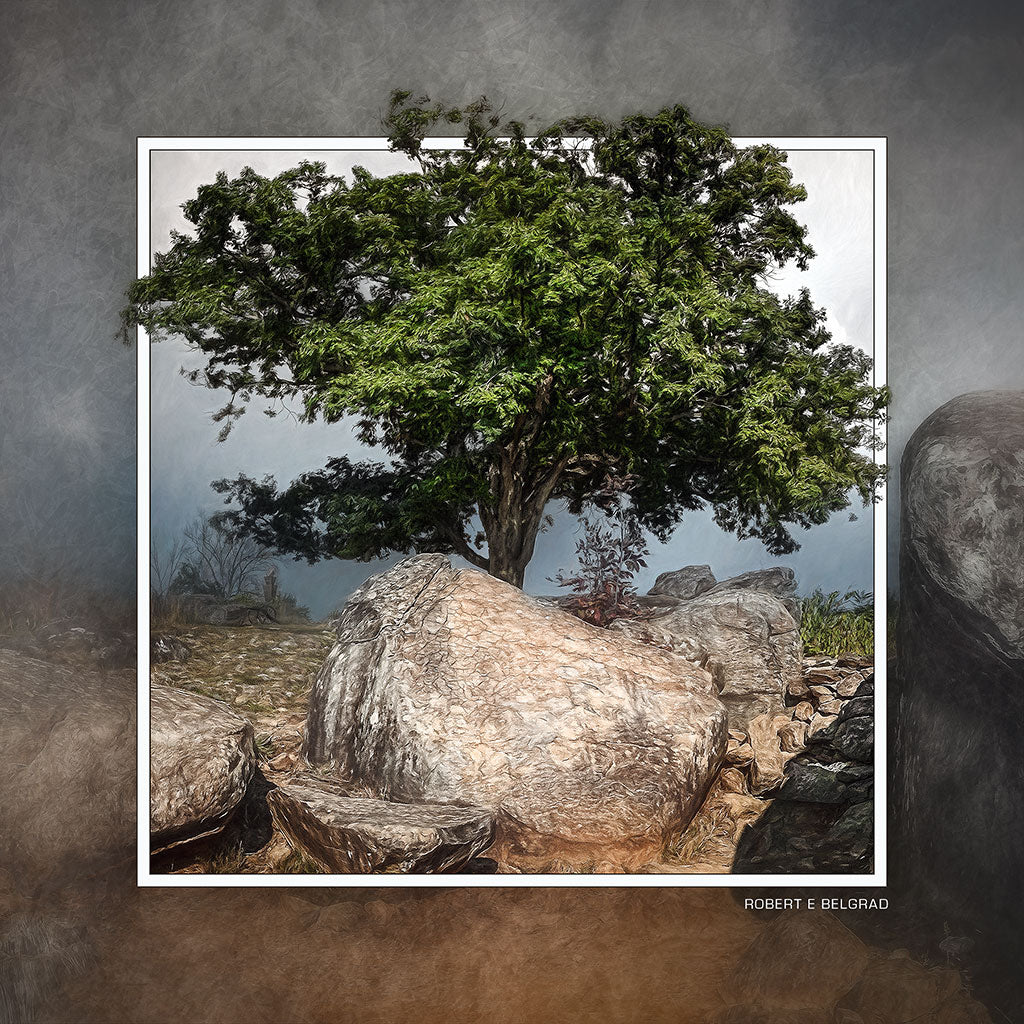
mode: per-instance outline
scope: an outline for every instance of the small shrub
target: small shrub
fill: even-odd
[[[213,874],[238,874],[245,873],[246,865],[246,854],[241,844],[239,843],[216,855],[210,860],[206,873]]]
[[[646,566],[647,545],[643,532],[630,510],[608,504],[604,508],[612,523],[604,527],[599,520],[583,519],[583,535],[575,547],[579,566],[575,574],[567,576],[561,571],[549,579],[562,587],[572,588],[573,595],[565,604],[568,610],[594,625],[605,627],[616,618],[641,616],[642,612],[633,583],[634,574]],[[623,487],[624,483],[608,480],[604,491],[610,497]]]
[[[298,600],[294,594],[285,592],[279,595],[276,602],[277,620],[282,623],[309,623],[311,619],[311,613],[309,608],[298,604]]]

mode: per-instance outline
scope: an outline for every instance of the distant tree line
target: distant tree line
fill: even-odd
[[[299,605],[296,595],[280,592],[266,593],[265,581],[271,573],[276,574],[276,564],[271,551],[252,538],[232,536],[212,518],[199,514],[185,525],[180,535],[167,545],[151,544],[150,583],[152,612],[155,619],[188,618],[188,598],[211,598],[226,602],[257,603],[273,603],[279,621],[310,621],[309,608]]]

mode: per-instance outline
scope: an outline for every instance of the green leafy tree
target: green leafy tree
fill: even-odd
[[[831,340],[808,294],[782,299],[765,286],[771,272],[793,260],[802,269],[814,255],[789,207],[805,198],[779,151],[765,144],[738,150],[723,130],[697,123],[681,106],[611,124],[589,116],[563,120],[530,140],[519,122],[502,123],[485,100],[456,110],[395,92],[385,122],[393,149],[410,157],[410,171],[379,178],[355,167],[348,181],[308,162],[270,179],[246,168],[236,179],[221,174],[182,208],[192,225],[130,290],[125,327],[142,323],[154,337],[178,334],[208,358],[192,379],[231,394],[217,416],[227,428],[252,400],[300,398],[305,420],[354,418],[359,440],[382,447],[390,462],[355,462],[339,457],[280,490],[271,478],[218,482],[231,508],[221,522],[281,552],[307,558],[367,558],[409,549],[454,552],[520,586],[550,501],[561,498],[577,514],[609,475],[633,480],[628,499],[640,525],[664,540],[686,511],[711,506],[718,524],[781,554],[796,547],[788,527],[821,524],[856,492],[869,501],[881,472],[868,450],[887,395],[870,385],[870,357]],[[431,132],[452,123],[463,127],[465,147],[441,152],[423,144]]]

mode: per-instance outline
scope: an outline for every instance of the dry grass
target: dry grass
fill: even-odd
[[[322,627],[301,625],[233,626],[202,625],[174,631],[174,636],[190,648],[191,654],[187,661],[168,661],[152,666],[151,678],[153,682],[186,689],[224,702],[251,720],[262,743],[264,756],[269,757],[272,743],[274,754],[298,749],[296,729],[305,721],[309,692],[316,674],[333,644],[334,636]]]
[[[247,854],[239,843],[238,845],[231,846],[212,857],[207,865],[205,873],[216,874],[240,874],[246,872]]]
[[[274,873],[285,874],[321,874],[325,873],[323,868],[299,850],[291,849],[288,854],[277,862]]]
[[[731,840],[735,830],[735,823],[726,807],[721,804],[716,804],[707,801],[678,840],[670,846],[666,853],[666,858],[685,864],[708,861],[719,857],[724,848],[732,848]]]
[[[150,601],[150,611],[151,629],[155,632],[167,632],[187,628],[191,623],[186,605],[175,595],[159,595],[153,594]]]
[[[136,613],[134,599],[131,595],[113,594],[95,588],[69,585],[57,580],[41,581],[23,578],[0,584],[0,635],[19,636],[33,633],[61,620],[72,620],[88,625],[97,632],[119,632],[134,628]]]
[[[32,1009],[68,978],[85,973],[93,963],[93,953],[83,928],[58,917],[47,917],[35,914],[18,914],[8,917],[0,926],[0,1024],[18,1024],[35,1018]]]

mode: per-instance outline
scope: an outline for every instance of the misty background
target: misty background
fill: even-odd
[[[206,359],[174,338],[151,345],[151,532],[157,551],[167,551],[190,519],[224,508],[210,481],[243,473],[258,479],[268,472],[284,485],[300,473],[321,467],[333,455],[387,460],[385,454],[356,442],[348,422],[304,424],[284,414],[268,420],[260,411],[271,403],[254,401],[223,443],[209,415],[226,404],[230,393],[191,385],[179,371],[205,365]],[[772,275],[766,286],[784,296],[807,286],[816,306],[824,307],[833,341],[873,351],[873,154],[869,150],[791,150],[786,156],[795,181],[806,186],[809,199],[792,207],[817,255],[805,272],[791,264]],[[710,509],[686,515],[666,545],[649,536],[648,567],[635,578],[640,593],[645,592],[659,573],[693,563],[709,563],[719,579],[778,563],[794,567],[802,593],[873,589],[873,510],[854,496],[850,509],[834,514],[826,525],[807,530],[792,528],[801,550],[781,558],[770,556],[759,540],[740,541],[714,524]],[[192,151],[184,141],[180,148],[153,151],[150,160],[150,235],[152,252],[165,252],[172,244],[170,232],[191,233],[180,207],[221,170],[234,177],[247,165],[269,177],[309,159],[325,162],[330,173],[348,175],[357,164],[380,176],[416,168],[414,161],[388,151]],[[404,557],[399,555],[366,563],[331,559],[314,566],[286,557],[278,559],[281,586],[320,619],[341,604],[365,578]],[[524,583],[528,593],[553,593],[559,588],[549,580],[560,569],[575,569],[579,519],[566,513],[564,501],[548,505],[556,523],[540,537]],[[455,564],[469,565],[454,555]]]
[[[284,10],[276,0],[156,0],[136,9],[111,0],[65,3],[0,4],[0,338],[0,578],[38,570],[128,593],[135,588],[135,351],[116,342],[117,318],[135,267],[137,136],[377,136],[390,90],[405,86],[459,106],[485,92],[509,118],[547,122],[586,110],[609,119],[681,102],[701,121],[724,124],[734,136],[887,136],[889,141],[889,381],[894,393],[889,430],[889,578],[894,580],[899,508],[899,459],[909,435],[930,412],[958,393],[988,387],[1024,387],[1020,325],[1024,319],[1024,126],[1024,11],[1014,2],[921,0],[895,5],[851,5],[840,0],[681,2],[674,0],[564,0],[556,5],[498,0],[293,1]],[[669,562],[709,561],[720,575],[732,570],[715,551],[680,550]],[[571,538],[545,536],[536,564],[560,562]],[[198,415],[195,453],[213,444],[211,427]],[[757,561],[738,548],[737,566]],[[814,555],[809,538],[800,556]]]

